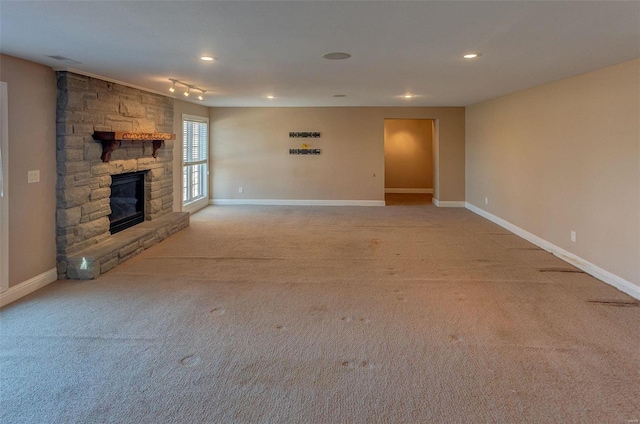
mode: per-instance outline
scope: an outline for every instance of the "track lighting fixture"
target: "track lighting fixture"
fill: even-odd
[[[169,81],[171,81],[172,85],[169,89],[170,93],[174,93],[176,89],[176,84],[184,86],[186,88],[183,94],[185,97],[189,97],[191,89],[195,90],[200,91],[200,93],[197,98],[202,101],[204,98],[204,93],[207,91],[198,87],[170,77]]]

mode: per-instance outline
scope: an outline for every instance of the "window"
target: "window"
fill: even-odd
[[[207,205],[208,200],[208,119],[195,116],[183,115],[183,185],[182,189],[183,199],[183,210],[193,212]]]

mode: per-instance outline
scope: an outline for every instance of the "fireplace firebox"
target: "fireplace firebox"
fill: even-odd
[[[144,221],[144,206],[145,200],[144,187],[145,171],[136,172],[112,175],[111,194],[110,200],[111,214],[109,215],[110,225],[110,233],[114,234]]]

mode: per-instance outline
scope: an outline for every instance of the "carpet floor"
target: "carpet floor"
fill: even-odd
[[[280,207],[238,206],[209,207],[192,216],[191,226],[93,281],[58,281],[0,310],[0,423],[450,423],[627,423],[640,421],[640,309],[638,302],[468,210],[421,205],[377,207]]]

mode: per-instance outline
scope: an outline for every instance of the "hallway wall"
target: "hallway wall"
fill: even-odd
[[[9,56],[0,55],[0,80],[7,82],[8,102],[9,176],[9,288],[56,268],[56,80],[55,73],[51,68]],[[40,170],[40,181],[36,183],[27,183],[27,175],[30,170]]]

